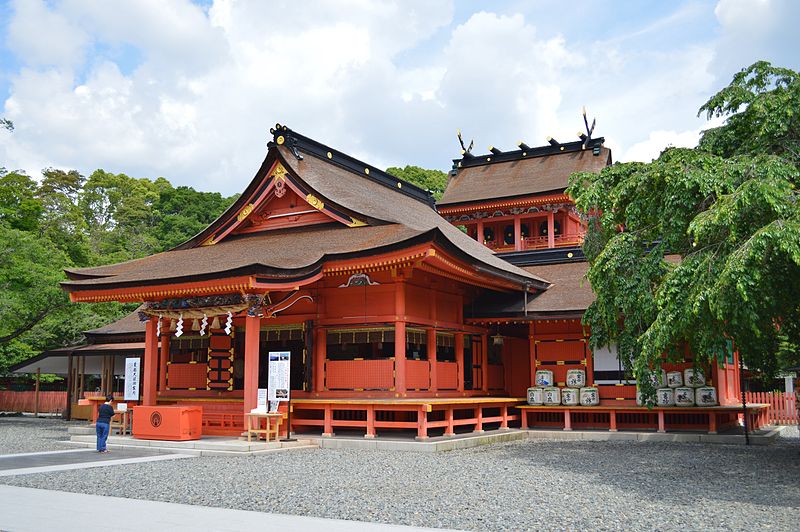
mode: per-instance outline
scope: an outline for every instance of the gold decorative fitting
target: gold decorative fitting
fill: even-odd
[[[278,162],[273,173],[273,177],[277,180],[285,180],[288,173],[286,169],[282,164],[283,163]]]
[[[527,152],[523,152],[522,155],[523,157],[527,156]]]
[[[365,174],[369,175],[370,171],[369,168],[365,168],[364,170]]]
[[[216,243],[214,239],[214,236],[213,235],[210,237],[200,245],[204,246],[208,246],[213,245]]]
[[[324,207],[324,203],[313,195],[309,193],[306,197],[306,201],[313,207],[321,211]]]
[[[570,251],[567,255],[568,258],[572,258],[573,257],[573,253],[571,252]]]
[[[241,222],[243,220],[250,214],[251,214],[255,207],[253,203],[250,203],[242,209],[242,210],[237,216],[237,220]]]
[[[276,141],[278,145],[283,145],[285,141],[284,137],[282,135],[277,137]]]
[[[367,224],[366,223],[362,221],[355,218],[351,218],[352,222],[348,224],[347,223],[348,227],[359,227],[364,226]]]
[[[487,156],[486,161],[489,162],[491,161],[491,157],[488,157]]]
[[[327,158],[332,159],[333,155],[330,151],[328,152],[327,153]]]
[[[397,185],[398,188],[402,188],[402,182],[398,182]]]

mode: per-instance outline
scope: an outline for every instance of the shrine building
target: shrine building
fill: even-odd
[[[63,286],[73,302],[137,302],[141,323],[129,317],[95,332],[102,342],[142,340],[141,406],[201,405],[203,434],[242,434],[245,416],[258,406],[258,390],[269,387],[268,353],[290,351],[291,431],[326,435],[354,431],[367,437],[403,430],[419,438],[515,427],[598,428],[612,430],[631,428],[716,430],[736,423],[735,402],[739,389],[736,353],[731,349],[714,367],[702,368],[703,386],[714,388],[719,406],[638,407],[635,384],[611,346],[592,352],[581,317],[593,299],[581,246],[587,223],[564,191],[573,172],[598,172],[613,162],[602,138],[532,147],[522,143],[512,152],[491,148],[485,156],[466,151],[454,163],[447,189],[438,204],[425,190],[281,125],[275,125],[264,162],[236,202],[201,233],[172,250],[128,262],[69,271]],[[597,394],[591,405],[552,403],[528,405],[527,390],[538,385],[563,389],[566,398],[575,369],[584,376],[581,385]],[[70,362],[70,404],[85,392],[75,384],[78,374]],[[110,360],[109,383],[123,362]],[[688,362],[664,368],[678,373],[692,366]]]

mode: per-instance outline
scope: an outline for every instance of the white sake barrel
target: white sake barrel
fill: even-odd
[[[645,402],[643,398],[642,392],[638,389],[637,388],[636,397],[636,404],[639,406],[648,406]]]
[[[674,397],[676,406],[694,406],[695,402],[695,396],[694,389],[689,387],[680,387],[675,389]]]
[[[552,406],[561,404],[561,396],[560,389],[556,387],[548,387],[543,389],[543,401],[544,405]]]
[[[659,406],[674,406],[675,402],[674,397],[674,392],[673,388],[659,388],[656,393],[656,404]]]
[[[586,374],[584,370],[578,369],[571,369],[567,371],[566,378],[566,386],[572,388],[583,388],[586,384]]]
[[[599,395],[599,389],[595,387],[582,387],[580,390],[580,404],[584,406],[595,406],[599,405],[600,400]]]
[[[532,387],[527,389],[527,403],[530,405],[543,405],[543,388],[539,387]]]
[[[695,401],[698,406],[715,406],[718,404],[717,393],[715,388],[711,386],[703,386],[695,389]]]
[[[704,373],[700,370],[695,368],[688,368],[684,370],[684,381],[685,385],[693,388],[697,388],[705,386],[705,377]]]
[[[579,389],[575,388],[562,388],[561,391],[562,404],[566,406],[577,406],[580,402],[580,393]]]
[[[667,386],[671,388],[675,388],[683,386],[683,376],[682,372],[678,371],[674,371],[672,372],[668,372],[666,376],[667,382]]]
[[[543,387],[550,386],[554,385],[553,378],[553,372],[549,370],[537,370],[535,376],[535,385]]]

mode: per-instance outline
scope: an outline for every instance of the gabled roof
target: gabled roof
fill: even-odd
[[[510,198],[556,192],[562,192],[567,188],[570,175],[575,172],[598,172],[611,163],[611,151],[603,146],[603,137],[583,142],[561,144],[474,156],[470,155],[456,161],[450,180],[441,200],[436,203],[438,207],[505,198]]]
[[[253,180],[238,200],[204,231],[170,251],[118,264],[67,271],[70,281],[61,284],[69,291],[106,289],[223,278],[235,275],[258,275],[282,279],[309,278],[320,271],[325,261],[373,255],[426,242],[435,243],[484,274],[518,285],[545,289],[547,282],[497,257],[489,250],[449,223],[436,213],[429,193],[366,164],[292,131],[284,126],[274,128],[267,156]],[[249,217],[269,195],[280,179],[315,208],[331,216],[331,223],[236,235],[235,228]]]

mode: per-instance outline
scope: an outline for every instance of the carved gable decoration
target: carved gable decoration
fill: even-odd
[[[230,234],[241,234],[326,223],[337,222],[350,227],[357,227],[367,225],[363,221],[347,213],[334,205],[329,205],[322,199],[299,178],[291,175],[281,162],[276,162],[271,171],[262,181],[248,199],[248,203],[233,217],[222,223],[216,233],[206,239],[201,245],[214,245]]]

